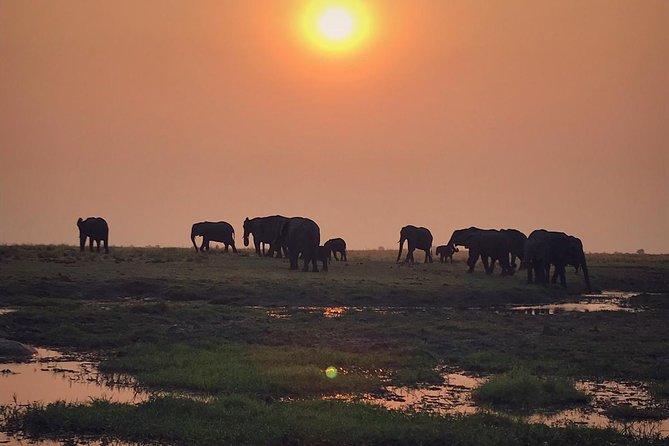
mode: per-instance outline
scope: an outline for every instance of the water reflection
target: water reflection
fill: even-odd
[[[105,399],[116,402],[127,403],[138,403],[148,399],[149,394],[133,387],[134,381],[128,376],[104,376],[99,373],[94,362],[86,361],[51,350],[38,348],[32,361],[28,363],[9,363],[0,365],[0,406],[23,406],[33,403],[49,404],[58,401],[86,403],[93,399]],[[129,446],[132,444],[111,440],[70,439],[61,441],[51,440],[32,440],[0,432],[0,444],[14,446],[34,445],[39,446],[81,445],[102,446]]]
[[[0,374],[0,405],[25,405],[36,402],[47,404],[57,401],[74,402],[87,402],[91,400],[100,398],[122,403],[138,403],[148,399],[149,394],[138,390],[130,385],[133,381],[128,377],[121,376],[113,377],[104,376],[98,372],[96,364],[89,361],[82,361],[72,357],[68,357],[54,350],[38,349],[33,361],[28,363],[17,363],[1,364],[2,370]]]
[[[424,312],[429,310],[425,307],[362,307],[340,306],[333,307],[325,306],[281,306],[275,307],[253,306],[249,306],[245,308],[265,311],[266,316],[273,319],[287,319],[297,314],[319,314],[326,318],[338,318],[355,313],[367,311],[382,314],[406,314],[410,312]],[[442,310],[449,310],[453,307],[438,307]]]
[[[587,406],[565,410],[534,413],[530,415],[516,415],[479,406],[471,399],[472,391],[487,380],[487,378],[451,368],[443,368],[442,373],[444,385],[420,388],[398,387],[388,386],[383,393],[351,397],[340,396],[341,399],[354,399],[380,405],[389,409],[425,411],[441,414],[472,414],[480,412],[490,412],[515,418],[532,423],[541,423],[552,426],[562,426],[577,424],[600,428],[609,427],[644,434],[658,433],[663,437],[669,437],[669,418],[661,420],[649,420],[619,421],[606,416],[606,409],[617,405],[628,405],[641,409],[659,407],[642,382],[622,381],[578,381],[575,386],[593,397]]]
[[[638,312],[644,310],[640,308],[631,307],[628,299],[641,293],[634,292],[604,291],[599,294],[583,294],[584,299],[578,302],[572,303],[551,304],[528,306],[514,306],[509,309],[513,312],[534,315],[551,315],[563,312],[587,312],[610,311]]]
[[[91,446],[138,446],[137,444],[124,442],[115,440],[103,440],[81,439],[46,440],[34,440],[10,436],[0,432],[0,444],[10,446]]]

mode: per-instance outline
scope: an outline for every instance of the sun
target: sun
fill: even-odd
[[[332,54],[345,54],[362,48],[369,42],[372,31],[373,23],[367,4],[362,0],[312,0],[306,6],[301,16],[301,32],[315,49]]]
[[[350,11],[341,7],[330,7],[323,12],[318,19],[317,27],[320,32],[325,38],[334,41],[340,41],[350,37],[354,30],[355,24],[355,20]]]

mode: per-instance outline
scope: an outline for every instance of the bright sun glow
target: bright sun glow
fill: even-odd
[[[348,38],[354,30],[355,23],[354,19],[349,11],[343,8],[335,7],[325,10],[318,20],[318,27],[321,33],[328,39],[336,41],[342,40]]]
[[[331,53],[347,53],[361,48],[369,42],[372,31],[372,21],[368,8],[362,0],[312,0],[307,5],[303,12],[301,19],[301,28],[308,41],[319,50]]]

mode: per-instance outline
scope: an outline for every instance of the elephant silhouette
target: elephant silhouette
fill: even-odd
[[[341,238],[328,239],[323,246],[327,253],[328,260],[331,260],[331,257],[334,256],[335,262],[341,260],[336,257],[338,252],[342,261],[347,261],[346,242]]]
[[[90,217],[84,220],[80,217],[77,222],[77,225],[79,229],[80,249],[81,253],[85,250],[86,240],[90,239],[90,252],[93,252],[93,243],[95,242],[97,246],[97,252],[100,253],[100,243],[104,242],[104,249],[105,253],[109,254],[108,244],[109,226],[105,219],[98,217]]]
[[[313,220],[301,217],[292,217],[283,222],[280,229],[278,239],[274,242],[279,246],[287,246],[290,263],[290,269],[294,270],[298,268],[298,259],[301,255],[304,262],[303,271],[309,271],[309,263],[311,263],[313,272],[318,272],[317,262],[320,243],[320,228]],[[324,264],[324,270],[327,270],[327,264]]]
[[[458,246],[463,246],[469,250],[468,265],[468,273],[472,273],[480,256],[486,274],[492,274],[495,268],[495,264],[499,263],[502,269],[502,275],[513,275],[516,267],[515,258],[523,259],[526,236],[521,232],[515,229],[504,229],[500,230],[490,229],[482,229],[475,227],[468,228],[455,230],[452,234],[447,245]]]
[[[263,217],[246,218],[243,223],[244,234],[243,236],[244,246],[249,246],[249,236],[253,234],[253,239],[256,253],[260,256],[264,256],[264,245],[261,252],[261,244],[269,244],[270,248],[268,254],[272,258],[276,252],[277,258],[282,258],[282,251],[284,256],[287,256],[287,249],[285,245],[278,245],[276,241],[280,239],[280,231],[282,226],[289,218],[279,215]]]
[[[452,257],[455,252],[459,252],[458,248],[451,244],[447,245],[441,245],[437,247],[434,254],[440,256],[440,262],[444,262],[448,259],[450,259],[450,263],[454,262],[453,261]]]
[[[407,225],[400,229],[399,251],[397,258],[398,263],[402,254],[404,242],[407,241],[408,252],[406,257],[405,262],[414,263],[414,258],[413,253],[415,249],[419,249],[425,251],[425,258],[424,263],[433,263],[431,252],[430,252],[433,240],[433,237],[430,231],[424,227],[418,227],[411,225]]]
[[[534,283],[547,284],[551,266],[555,268],[553,283],[559,278],[562,286],[566,287],[565,267],[569,264],[582,268],[587,290],[591,292],[591,286],[588,268],[581,240],[561,232],[540,229],[532,232],[526,241],[523,264],[527,269],[527,283]]]
[[[212,222],[206,221],[193,224],[191,231],[191,240],[196,251],[204,252],[209,250],[211,241],[224,243],[225,247],[225,252],[227,252],[230,245],[234,253],[237,253],[234,240],[234,228],[226,221]],[[199,249],[196,243],[195,238],[199,236],[203,237],[202,243]]]

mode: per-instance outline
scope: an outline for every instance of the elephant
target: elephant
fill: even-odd
[[[104,242],[104,250],[107,255],[109,253],[108,244],[108,238],[109,230],[108,223],[102,217],[90,217],[84,220],[80,217],[77,222],[77,225],[79,229],[80,247],[80,251],[84,252],[87,238],[90,240],[90,252],[93,252],[93,243],[96,242],[98,254],[100,251],[100,245],[101,241]]]
[[[516,257],[522,262],[524,255],[524,249],[527,238],[525,234],[518,230],[514,229],[503,229],[499,231],[504,234],[508,238],[510,243],[511,265],[516,269]]]
[[[497,230],[481,230],[478,234],[468,239],[469,255],[467,262],[469,268],[467,273],[472,273],[480,255],[486,274],[491,275],[494,271],[496,262],[500,263],[502,270],[501,276],[513,275],[515,271],[509,260],[511,248],[511,242],[507,235]]]
[[[446,246],[452,246],[453,250],[457,249],[457,246],[462,246],[468,249],[471,249],[472,241],[485,230],[475,227],[471,227],[464,229],[458,229],[453,232]],[[470,264],[471,254],[470,252],[470,257],[467,262],[469,266],[468,273],[473,272],[474,267],[478,259],[478,255],[473,264]],[[488,268],[488,258],[484,256],[482,259],[486,272]]]
[[[225,221],[213,222],[206,221],[193,224],[191,231],[191,240],[197,252],[198,252],[198,248],[194,238],[201,235],[203,238],[199,251],[208,251],[210,247],[209,245],[211,241],[224,243],[225,247],[225,252],[228,252],[229,246],[232,246],[233,253],[237,253],[234,240],[234,227]]]
[[[274,243],[277,246],[287,246],[290,263],[290,269],[294,270],[298,269],[298,260],[301,255],[304,262],[303,271],[309,271],[309,263],[312,263],[312,268],[313,272],[318,272],[318,268],[317,263],[319,255],[320,235],[320,228],[313,220],[301,217],[293,217],[285,220],[281,224],[278,236]],[[323,269],[327,272],[327,264],[325,261]]]
[[[318,248],[317,254],[318,260],[322,262],[323,267],[323,271],[328,271],[328,265],[330,261],[330,257],[332,252],[326,245],[320,245]]]
[[[397,262],[399,262],[401,257],[405,240],[408,242],[408,251],[405,262],[414,263],[414,258],[413,253],[415,249],[425,250],[425,258],[424,263],[432,263],[433,261],[431,253],[431,248],[433,240],[433,237],[430,231],[424,227],[417,227],[412,225],[408,225],[401,228],[399,244],[400,244],[397,258]]]
[[[261,252],[261,244],[269,244],[270,248],[268,254],[272,258],[276,252],[277,258],[282,258],[282,250],[284,256],[287,256],[287,249],[285,245],[277,245],[276,243],[279,238],[281,227],[289,218],[275,214],[274,216],[258,217],[250,219],[247,217],[244,221],[243,225],[244,231],[244,246],[249,246],[249,235],[252,234],[256,253],[259,257],[264,255],[264,245]]]
[[[566,265],[574,266],[576,274],[581,268],[584,272],[584,278],[589,293],[590,291],[590,286],[589,275],[585,258],[582,241],[578,238],[567,234],[569,245],[566,260]],[[559,272],[556,268],[550,282],[555,284],[559,276]],[[550,274],[549,265],[546,274],[547,278]]]
[[[444,263],[446,259],[450,259],[450,263],[454,262],[453,261],[452,257],[455,252],[459,252],[458,248],[451,244],[447,245],[441,245],[436,248],[435,255],[440,256],[440,261]]]
[[[334,256],[335,262],[341,260],[336,257],[338,252],[342,261],[347,261],[346,242],[341,238],[334,238],[336,239],[331,239],[324,243],[324,247],[327,251],[328,260],[331,260],[332,256]]]
[[[468,273],[472,273],[480,255],[486,273],[493,274],[496,261],[500,263],[502,270],[502,275],[512,275],[517,265],[515,261],[516,257],[522,259],[524,255],[524,248],[526,237],[522,232],[514,229],[504,229],[500,230],[490,229],[482,229],[475,227],[460,229],[454,231],[447,245],[463,246],[471,251],[468,260]],[[472,247],[477,248],[472,253]],[[512,260],[509,262],[509,255]],[[483,239],[479,239],[483,235]]]
[[[476,227],[472,227],[464,229],[460,229],[453,231],[452,235],[447,244],[448,245],[453,245],[454,248],[458,246],[462,246],[469,249],[469,243],[471,239],[480,234],[484,230]]]
[[[566,287],[565,266],[569,264],[579,267],[583,270],[584,278],[588,292],[592,291],[591,287],[588,269],[581,240],[562,232],[550,231],[540,229],[532,232],[528,238],[525,249],[524,264],[527,268],[527,283],[537,282],[547,284],[551,265],[555,267],[553,282],[554,284],[559,276],[561,286]]]

